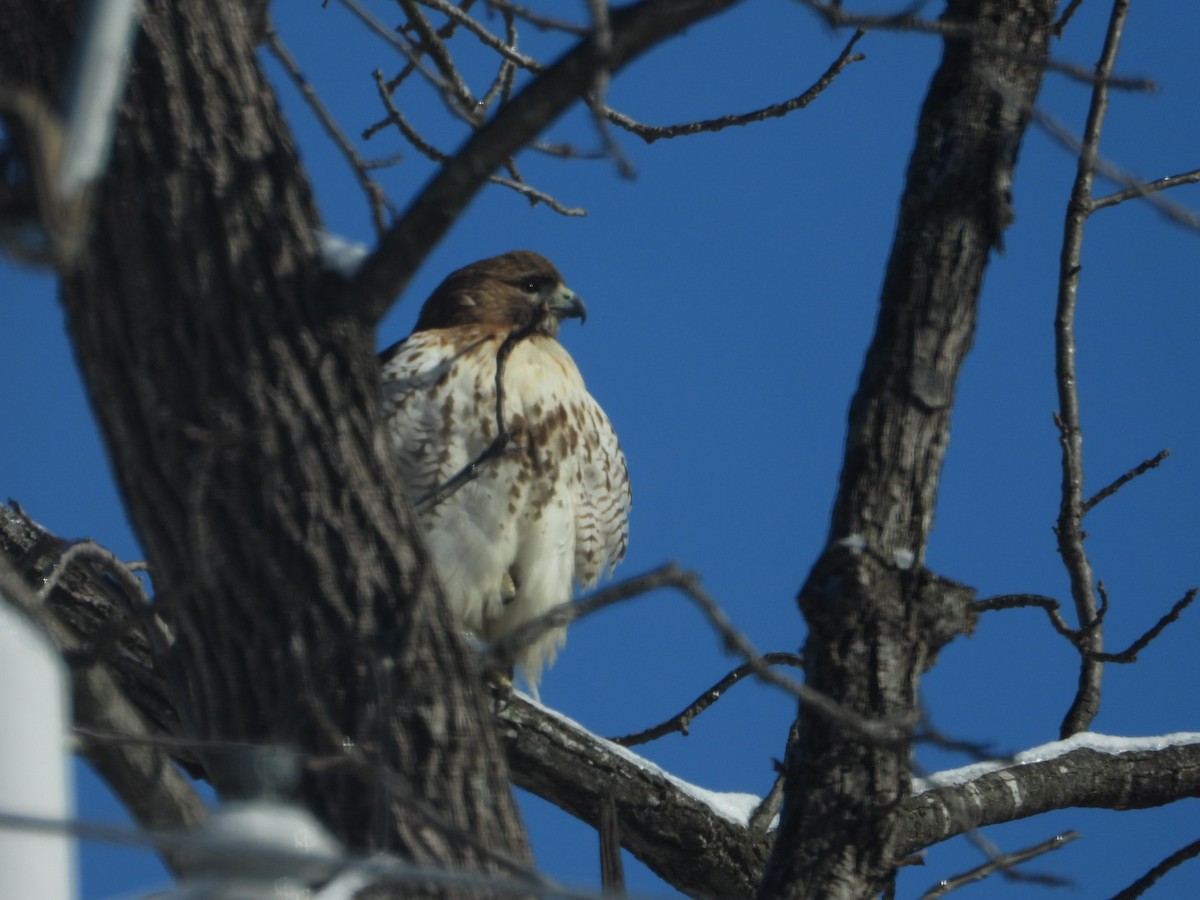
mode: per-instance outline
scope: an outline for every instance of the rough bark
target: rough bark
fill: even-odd
[[[810,629],[805,648],[807,683],[867,719],[915,717],[917,681],[943,643],[954,635],[954,604],[922,568],[958,374],[972,339],[984,268],[1011,217],[1009,189],[1018,148],[1041,77],[1054,4],[1048,0],[953,0],[944,18],[972,29],[973,37],[946,38],[944,55],[922,110],[874,335],[850,413],[846,452],[826,550],[812,571],[798,599]],[[787,787],[779,834],[762,886],[763,897],[869,897],[887,889],[897,866],[898,806],[909,792],[910,745],[867,745],[803,706],[785,764]]]
[[[194,794],[170,766],[166,750],[145,741],[163,741],[177,755],[175,714],[142,631],[149,626],[115,590],[110,571],[84,558],[60,565],[63,543],[17,512],[0,506],[0,554],[37,586],[62,568],[46,607],[58,622],[39,617],[71,666],[81,749],[144,826],[160,828],[184,827],[202,816]],[[515,782],[596,827],[602,803],[609,797],[617,812],[621,843],[674,887],[692,896],[748,897],[754,895],[773,834],[731,822],[666,775],[625,755],[577,725],[515,697],[497,718]],[[1070,807],[1125,809],[1162,805],[1200,795],[1200,745],[1151,741],[1152,749],[1107,754],[1082,747],[1036,762],[1008,765],[953,786],[929,790],[905,800],[898,809],[895,853],[904,857],[971,829]]]
[[[62,282],[68,327],[131,520],[155,572],[159,609],[177,634],[171,674],[185,733],[200,743],[206,768],[218,789],[228,795],[249,789],[236,754],[203,751],[204,741],[283,744],[309,761],[352,750],[358,769],[304,767],[298,793],[340,839],[356,849],[393,851],[420,862],[496,870],[496,854],[528,863],[528,849],[475,663],[449,624],[409,509],[395,483],[380,420],[373,329],[338,313],[314,252],[316,216],[291,140],[257,62],[241,4],[148,2],[109,173],[98,195],[96,227],[77,270]],[[74,4],[6,3],[0,16],[0,57],[4,78],[55,95],[75,13]]]

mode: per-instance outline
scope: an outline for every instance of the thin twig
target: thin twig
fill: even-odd
[[[661,139],[692,135],[703,132],[716,132],[732,126],[740,126],[782,116],[805,107],[829,87],[835,78],[848,66],[866,58],[864,54],[852,54],[852,49],[865,33],[862,29],[856,31],[839,55],[817,81],[801,94],[789,100],[746,113],[728,115],[712,119],[666,126],[653,126],[639,123],[626,115],[610,109],[605,111],[608,120],[622,128],[636,134],[648,143]]]
[[[1060,17],[1052,27],[1052,31],[1055,36],[1061,38],[1067,25],[1075,13],[1082,4],[1084,0],[1070,0]]]
[[[1069,627],[1060,612],[1060,603],[1056,600],[1045,596],[1025,594],[996,596],[973,602],[971,607],[977,612],[1032,607],[1044,609],[1054,629],[1073,644],[1085,659],[1103,662],[1126,664],[1136,662],[1137,656],[1170,625],[1178,620],[1183,611],[1196,599],[1198,588],[1190,589],[1152,626],[1123,651],[1112,653],[1090,650],[1088,638],[1103,620],[1109,606],[1107,592],[1100,581],[1097,586],[1101,601],[1095,617],[1090,625],[1077,630]]]
[[[510,12],[541,30],[546,31],[557,31],[578,36],[587,35],[588,27],[563,20],[539,14],[523,6],[504,0],[486,0],[487,5],[498,10]]]
[[[619,177],[632,180],[636,173],[634,168],[614,138],[605,115],[607,95],[611,77],[611,69],[607,64],[612,54],[612,33],[606,0],[586,0],[593,26],[591,37],[596,56],[603,63],[595,72],[591,90],[584,96],[605,155],[615,163]]]
[[[388,114],[387,122],[394,125],[406,140],[425,157],[439,164],[447,160],[448,156],[426,141],[407,120],[392,100],[389,94],[381,71],[377,70],[373,74],[379,95]],[[586,210],[566,206],[547,194],[517,180],[493,174],[487,177],[488,181],[516,192],[528,198],[533,203],[544,203],[554,211],[566,216],[575,217],[586,215]],[[364,132],[364,139],[369,135]]]
[[[420,0],[421,4],[447,15],[448,19],[460,25],[476,37],[486,46],[499,54],[512,64],[535,73],[541,72],[544,68],[540,62],[517,51],[513,39],[506,42],[497,37],[475,19],[464,11],[444,0]],[[515,10],[503,9],[506,19],[510,21]]]
[[[1177,601],[1167,613],[1158,620],[1155,624],[1123,651],[1116,653],[1098,653],[1090,654],[1092,658],[1102,662],[1123,663],[1136,663],[1137,655],[1144,649],[1166,629],[1169,625],[1178,620],[1183,611],[1194,601],[1197,595],[1197,588],[1192,588],[1187,591],[1184,596]]]
[[[1083,441],[1077,385],[1076,350],[1074,327],[1084,229],[1095,175],[1101,131],[1108,102],[1108,79],[1112,73],[1129,5],[1128,0],[1115,0],[1094,85],[1074,182],[1065,217],[1055,324],[1056,378],[1059,406],[1056,418],[1060,433],[1062,477],[1060,509],[1056,529],[1058,548],[1069,577],[1072,597],[1081,629],[1093,624],[1097,612],[1092,571],[1083,543]],[[1103,652],[1103,632],[1098,627],[1087,632],[1076,695],[1060,727],[1061,738],[1086,729],[1099,710],[1102,664],[1089,655]]]
[[[527,622],[493,644],[491,654],[492,666],[502,669],[510,665],[518,651],[531,643],[549,629],[564,627],[578,619],[604,608],[661,588],[674,588],[695,604],[720,636],[726,650],[742,657],[747,662],[758,679],[783,690],[839,726],[875,744],[888,744],[906,740],[916,722],[915,716],[904,715],[874,720],[866,719],[844,708],[824,694],[771,668],[745,635],[735,628],[718,603],[700,585],[699,576],[670,563],[643,575],[617,583],[577,602],[568,601]]]
[[[341,0],[339,1],[373,32],[388,43],[405,57],[409,65],[422,74],[439,92],[447,102],[447,106],[452,107],[457,105],[448,101],[455,96],[454,88],[440,76],[422,63],[417,52],[370,13],[356,0]]]
[[[265,41],[269,50],[281,65],[317,118],[326,133],[338,148],[349,165],[366,196],[371,210],[372,219],[377,235],[383,234],[386,229],[384,210],[393,215],[397,212],[382,187],[367,175],[368,170],[382,167],[396,160],[369,162],[364,161],[322,101],[274,29],[269,29],[265,35]]]
[[[1131,192],[1145,201],[1168,219],[1193,230],[1200,230],[1200,215],[1161,196],[1155,191],[1146,189],[1147,183],[1139,176],[1124,169],[1097,153],[1094,160],[1094,171],[1124,188],[1123,192]],[[1033,106],[1031,112],[1034,122],[1051,138],[1072,153],[1077,155],[1082,152],[1083,142],[1064,125],[1039,107]],[[1097,201],[1087,199],[1083,206],[1085,217],[1097,209]],[[1104,207],[1113,204],[1104,202]]]
[[[597,65],[590,41],[582,40],[564,54],[552,66],[525,85],[461,146],[454,156],[441,165],[365,261],[338,300],[365,322],[377,322],[407,285],[431,249],[496,169],[535,139],[541,131],[589,89]],[[737,0],[698,0],[682,4],[674,0],[643,0],[614,9],[611,18],[613,33],[613,58],[608,63],[616,72],[649,48],[699,21],[713,17],[734,4]]]
[[[555,212],[568,217],[584,217],[587,213],[585,208],[567,206],[548,194],[522,182],[496,175],[491,175],[488,180],[492,183],[502,187],[506,187],[527,198],[534,204],[543,203]]]
[[[506,103],[511,99],[515,86],[517,65],[510,60],[504,59],[501,63],[496,79],[485,95],[482,102],[488,107],[499,97],[502,103]],[[515,51],[518,41],[518,34],[515,17],[511,11],[504,10],[501,14],[505,24],[505,42]]]
[[[447,84],[458,107],[473,117],[479,114],[477,102],[454,62],[454,58],[414,0],[398,0],[399,4],[407,17],[408,24],[416,33],[418,39],[416,44],[433,62]]]
[[[701,713],[718,701],[728,689],[756,670],[750,663],[743,663],[702,693],[684,709],[664,722],[639,732],[607,739],[612,742],[627,747],[647,743],[672,733],[688,734],[691,722]],[[768,652],[761,657],[761,663],[768,665],[787,665],[799,668],[803,666],[802,658],[798,654],[783,652]]]
[[[1158,86],[1151,79],[1133,76],[1102,76],[1091,68],[1055,60],[1030,57],[1019,51],[997,45],[988,39],[988,31],[980,27],[942,18],[936,19],[921,19],[911,9],[925,4],[918,2],[900,14],[860,15],[846,12],[839,2],[821,2],[817,0],[800,0],[824,19],[830,27],[850,27],[871,31],[877,30],[919,33],[972,41],[979,47],[1004,58],[1029,61],[1048,71],[1057,73],[1086,84],[1094,85],[1103,82],[1111,89],[1139,92],[1155,92]]]
[[[1131,199],[1145,198],[1149,195],[1179,186],[1200,182],[1200,169],[1195,169],[1191,171],[1161,178],[1154,181],[1128,187],[1123,190],[1093,200],[1091,204],[1091,212],[1117,205]]]
[[[395,91],[416,69],[414,63],[407,63],[395,77],[387,83],[389,93]],[[435,32],[443,42],[451,38],[458,26],[458,22],[450,20]],[[473,4],[475,0],[463,0],[462,8],[465,13]],[[421,47],[411,48],[419,56],[421,52]]]
[[[1102,501],[1113,495],[1126,484],[1150,470],[1160,465],[1170,454],[1170,449],[1163,449],[1153,457],[1145,460],[1137,466],[1122,475],[1085,502],[1082,508],[1084,513],[1088,512]]]
[[[1029,594],[1015,594],[1011,595],[1002,595],[971,602],[972,609],[978,613],[1008,609],[1033,607],[1043,609],[1049,618],[1052,625],[1057,632],[1075,644],[1078,632],[1070,627],[1061,614],[1059,601],[1045,596]]]
[[[1200,840],[1196,840],[1171,854],[1156,865],[1126,888],[1113,896],[1111,900],[1133,900],[1140,897],[1164,875],[1172,869],[1177,867],[1183,863],[1200,855]]]
[[[1058,835],[1030,847],[1010,853],[994,855],[988,862],[968,871],[941,881],[922,895],[921,900],[935,900],[957,889],[982,880],[992,874],[998,872],[1017,880],[1061,887],[1068,882],[1056,876],[1017,873],[1012,871],[1014,867],[1050,852],[1056,851],[1080,837],[1079,833],[1073,830]]]

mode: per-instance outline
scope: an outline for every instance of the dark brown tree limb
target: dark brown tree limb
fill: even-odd
[[[988,257],[1012,218],[1009,190],[1018,149],[1042,77],[1054,4],[1048,0],[957,0],[948,4],[944,55],[922,110],[874,336],[851,408],[846,452],[826,550],[809,575],[799,600],[810,629],[804,652],[809,685],[868,719],[915,712],[917,681],[942,645],[968,624],[960,607],[968,593],[922,570],[959,370],[972,341],[979,294]],[[785,759],[787,786],[778,839],[764,876],[762,898],[799,898],[823,895],[834,884],[839,897],[872,897],[888,889],[903,853],[896,850],[897,812],[909,789],[909,747],[864,745],[801,705],[796,734]]]
[[[617,811],[622,845],[673,886],[692,896],[735,898],[752,896],[771,841],[770,833],[749,833],[744,824],[726,818],[657,769],[635,761],[637,757],[518,696],[498,715],[517,785],[549,800],[571,814],[599,829],[603,804],[610,798]]]

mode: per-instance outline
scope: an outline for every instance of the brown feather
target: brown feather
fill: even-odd
[[[549,288],[562,285],[562,277],[552,263],[539,254],[522,249],[479,261],[453,272],[439,285],[425,302],[413,332],[469,325],[488,325],[507,328],[523,326],[530,321],[534,311],[529,292],[521,287],[532,282]]]

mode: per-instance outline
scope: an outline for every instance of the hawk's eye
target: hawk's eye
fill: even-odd
[[[517,285],[523,292],[531,294],[539,294],[547,285],[548,279],[536,276],[531,276],[520,280]]]

